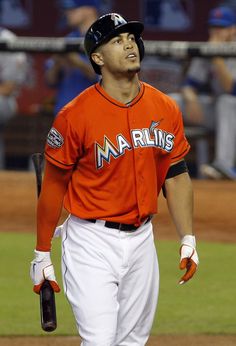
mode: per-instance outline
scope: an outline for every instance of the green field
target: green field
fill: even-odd
[[[158,310],[153,328],[152,334],[236,334],[235,300],[236,296],[236,277],[235,273],[236,253],[236,244],[227,244],[199,242],[198,249],[201,261],[198,272],[194,279],[183,287],[176,284],[182,273],[178,269],[178,243],[174,241],[160,241],[157,246],[160,266],[161,280]],[[1,232],[0,255],[0,336],[9,335],[39,335],[46,334],[40,329],[39,314],[39,297],[32,292],[32,284],[29,275],[30,262],[33,258],[34,238],[33,234],[11,233]],[[74,321],[70,307],[62,292],[61,293],[56,295],[58,322],[58,327],[54,335],[70,335],[77,334]],[[53,249],[53,261],[59,283],[61,284],[60,269],[60,241],[55,239]]]

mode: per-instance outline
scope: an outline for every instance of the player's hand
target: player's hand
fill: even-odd
[[[45,252],[34,250],[35,255],[35,259],[31,262],[30,273],[30,275],[34,285],[33,289],[35,293],[39,294],[42,285],[45,279],[49,280],[50,284],[54,291],[55,292],[59,292],[60,288],[56,280],[53,266],[51,261],[50,252]]]
[[[180,264],[179,266],[181,270],[187,269],[186,270],[186,271],[182,278],[180,279],[179,284],[183,284],[187,282],[188,280],[192,278],[196,271],[199,263],[198,255],[196,249],[196,245],[195,236],[190,235],[186,235],[182,238],[181,242],[180,253]]]

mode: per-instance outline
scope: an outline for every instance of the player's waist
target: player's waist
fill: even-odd
[[[92,223],[101,225],[105,227],[110,228],[117,229],[121,231],[134,231],[138,229],[141,226],[151,221],[152,217],[152,215],[148,215],[140,225],[132,224],[128,224],[115,222],[97,219],[84,219],[84,220]],[[75,221],[76,221],[77,217],[72,215],[71,214],[71,218]]]

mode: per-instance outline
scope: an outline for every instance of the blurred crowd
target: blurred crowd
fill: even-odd
[[[204,162],[199,168],[198,177],[214,179],[227,179],[236,180],[236,58],[228,58],[216,57],[209,59],[196,57],[190,60],[184,71],[180,85],[177,93],[169,93],[175,99],[182,111],[185,125],[192,128],[205,129],[206,141],[213,137],[213,162]],[[63,106],[90,85],[96,82],[97,78],[86,56],[78,53],[73,52],[64,54],[55,54],[44,60],[44,75],[45,85],[55,90],[52,117],[54,117]],[[29,79],[30,61],[26,53],[6,53],[0,52],[0,169],[6,169],[3,134],[7,125],[17,114],[17,100],[21,89]],[[101,2],[97,0],[58,0],[58,4],[66,20],[68,31],[66,38],[83,37],[89,27],[101,13]],[[236,9],[230,1],[225,1],[210,10],[207,21],[208,29],[208,43],[236,42]],[[5,28],[0,29],[0,38],[8,38],[15,37],[14,33]],[[156,83],[158,87],[158,74]]]
[[[230,58],[214,57],[210,59],[202,58],[193,58],[190,63],[188,68],[185,73],[179,94],[170,94],[177,102],[182,110],[185,124],[195,126],[200,126],[209,130],[209,134],[213,133],[215,138],[214,153],[214,161],[211,163],[205,163],[201,165],[200,169],[202,176],[214,179],[219,179],[226,178],[236,180],[236,96],[236,58]],[[234,10],[226,6],[221,6],[211,10],[208,19],[208,31],[209,35],[208,42],[214,44],[225,42],[236,42],[236,15]]]
[[[96,75],[90,63],[85,55],[73,52],[64,55],[60,54],[52,56],[46,63],[45,79],[49,86],[56,88],[57,92],[56,93],[54,114],[56,115],[63,106],[89,86],[97,81]],[[67,38],[78,38],[83,37],[90,26],[97,18],[99,14],[99,3],[95,0],[60,0],[61,9],[64,11],[68,25],[72,30],[67,36]]]
[[[17,99],[20,89],[25,83],[27,79],[29,67],[27,58],[26,54],[22,53],[15,53],[13,54],[5,52],[0,54],[0,169],[5,169],[5,148],[3,135],[5,127],[10,120],[17,114]],[[14,33],[5,28],[0,28],[0,39],[6,39],[10,40],[16,37]]]

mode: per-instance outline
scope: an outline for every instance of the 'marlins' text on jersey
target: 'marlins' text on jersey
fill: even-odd
[[[142,129],[134,129],[130,131],[132,144],[121,134],[116,136],[116,144],[112,143],[107,136],[104,136],[104,141],[102,145],[96,142],[95,145],[95,150],[96,166],[98,170],[103,167],[103,161],[110,163],[111,156],[116,159],[120,156],[124,154],[126,150],[130,150],[141,147],[153,147],[162,149],[169,152],[173,149],[174,141],[174,136],[173,134],[157,128],[151,129],[146,128]]]

